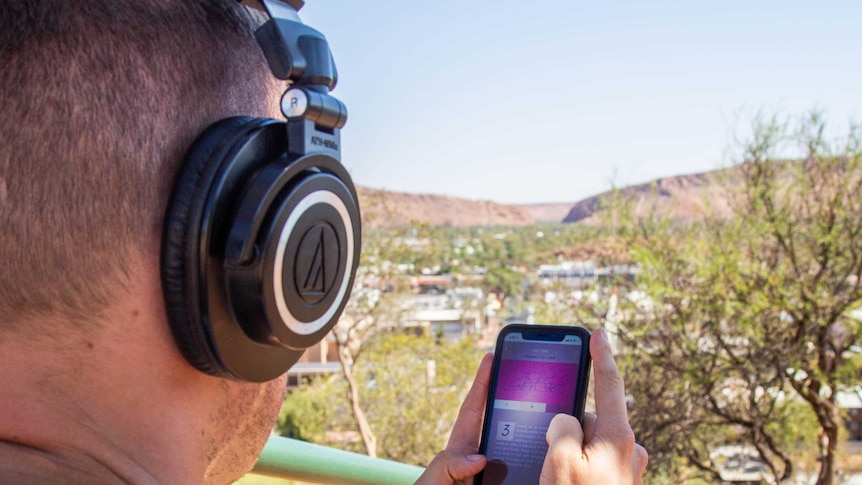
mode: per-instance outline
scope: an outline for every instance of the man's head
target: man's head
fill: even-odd
[[[137,253],[157,254],[166,200],[181,159],[194,137],[213,121],[231,115],[267,115],[273,108],[274,81],[252,36],[252,19],[235,1],[83,0],[74,2],[17,0],[0,5],[0,86],[0,103],[4,114],[0,122],[0,228],[0,245],[4,252],[0,261],[0,320],[6,328],[50,314],[62,314],[78,321],[90,321],[129,281],[125,263]]]
[[[159,276],[159,250],[165,207],[182,157],[196,136],[215,120],[234,115],[273,116],[281,84],[273,79],[252,34],[256,20],[234,0],[13,0],[0,3],[0,227],[0,365],[5,370],[0,379],[0,443],[19,443],[18,451],[37,450],[43,458],[63,449],[57,462],[123,468],[131,462],[152,462],[169,469],[167,456],[196,462],[176,465],[176,471],[205,468],[210,477],[220,482],[250,467],[277,411],[283,380],[264,385],[242,384],[205,375],[188,366],[174,346],[164,313]],[[0,476],[4,470],[4,450],[0,449]],[[120,445],[137,447],[118,454]]]

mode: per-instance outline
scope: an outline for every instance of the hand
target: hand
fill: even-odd
[[[468,485],[472,483],[472,478],[486,466],[486,457],[477,454],[486,400],[490,378],[490,370],[492,362],[492,354],[486,354],[480,364],[474,381],[461,407],[445,450],[437,455],[417,481],[415,485]]]
[[[628,422],[623,380],[616,366],[604,329],[597,329],[590,340],[590,350],[593,360],[593,368],[595,375],[596,407],[598,415],[587,413],[584,418],[583,429],[575,417],[563,414],[557,415],[552,421],[546,435],[549,447],[543,467],[540,485],[582,484],[625,485],[633,484],[640,485],[648,462],[648,454],[643,447],[635,443],[635,436]]]

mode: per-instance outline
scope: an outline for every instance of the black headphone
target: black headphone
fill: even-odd
[[[212,375],[261,383],[283,374],[299,359],[304,349],[320,341],[336,323],[349,298],[359,260],[360,242],[360,215],[356,191],[340,159],[340,130],[346,122],[346,107],[327,93],[335,86],[337,74],[326,40],[319,32],[302,24],[297,14],[302,0],[259,0],[270,18],[255,34],[275,77],[293,82],[280,101],[287,122],[268,119],[239,117],[220,120],[199,136],[186,156],[167,208],[161,251],[161,273],[166,309],[172,332],[183,355],[194,367]]]

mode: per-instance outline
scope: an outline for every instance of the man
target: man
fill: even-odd
[[[196,136],[214,121],[233,115],[277,117],[277,100],[284,88],[274,79],[252,35],[255,22],[235,0],[43,0],[5,0],[0,7],[0,251],[0,483],[228,483],[252,468],[280,408],[285,387],[283,377],[263,384],[242,383],[201,373],[186,362],[174,344],[165,313],[159,271],[159,251],[165,207],[182,157]],[[449,448],[435,460],[422,480],[445,484],[468,478],[484,465],[483,458],[473,456],[477,414],[487,382],[486,361],[464,407]],[[549,473],[560,473],[557,484],[575,478],[566,464],[577,443],[609,442],[603,414],[594,422],[587,420],[585,437],[576,421],[559,419],[552,428]],[[597,359],[597,379],[611,383],[616,429],[629,428],[619,408],[621,385],[612,361]],[[626,480],[645,463],[628,431],[621,446]]]

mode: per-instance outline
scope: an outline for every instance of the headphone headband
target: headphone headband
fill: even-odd
[[[302,23],[297,12],[303,5],[302,0],[244,0],[263,7],[271,18],[258,29],[255,35],[274,76],[280,79],[288,81],[292,84],[282,96],[281,110],[288,122],[291,155],[298,157],[311,153],[325,153],[337,160],[341,161],[340,130],[347,121],[347,110],[343,103],[329,94],[337,82],[337,71],[325,37],[318,31]]]
[[[255,9],[261,11],[267,12],[267,8],[263,4],[265,0],[237,0],[242,4],[247,7]],[[294,12],[298,12],[304,5],[304,0],[285,0],[283,1],[293,8]]]

